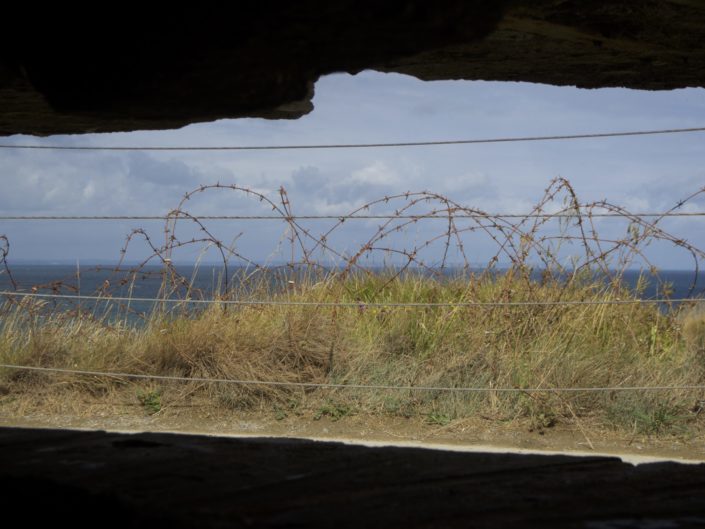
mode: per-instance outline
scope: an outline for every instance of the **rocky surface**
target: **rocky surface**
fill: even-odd
[[[705,86],[705,2],[698,0],[531,0],[439,0],[337,1],[307,0],[285,3],[264,0],[240,4],[235,14],[171,6],[168,12],[118,10],[108,16],[85,18],[64,5],[46,8],[42,18],[18,6],[7,10],[0,48],[0,136],[17,133],[46,134],[172,128],[194,122],[236,117],[297,118],[312,110],[313,83],[322,75],[334,72],[358,72],[365,69],[405,73],[424,79],[452,79],[526,81],[584,87],[620,86],[645,89],[669,89],[688,86]]]

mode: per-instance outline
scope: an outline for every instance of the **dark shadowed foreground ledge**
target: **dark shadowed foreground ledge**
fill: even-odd
[[[131,435],[100,432],[3,428],[0,432],[0,479],[5,518],[16,515],[24,527],[53,527],[64,521],[71,527],[170,527],[544,527],[630,528],[635,527],[705,527],[705,465],[656,463],[633,466],[616,458],[444,452],[412,448],[376,448],[290,439],[256,438],[244,439],[156,433]]]

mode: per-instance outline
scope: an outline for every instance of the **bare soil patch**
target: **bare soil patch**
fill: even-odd
[[[705,436],[690,429],[687,435],[641,435],[605,428],[596,420],[581,417],[580,422],[562,422],[547,428],[536,428],[532,421],[519,419],[507,422],[478,417],[455,420],[445,425],[432,424],[426,417],[403,418],[384,415],[352,414],[333,419],[316,408],[300,410],[298,414],[284,417],[271,410],[226,410],[192,402],[168,406],[156,413],[149,414],[138,403],[128,404],[78,398],[47,401],[39,403],[23,398],[0,397],[0,427],[61,428],[132,432],[173,432],[222,436],[282,437],[341,441],[353,443],[437,447],[453,450],[526,451],[623,455],[626,461],[642,458],[705,461]]]

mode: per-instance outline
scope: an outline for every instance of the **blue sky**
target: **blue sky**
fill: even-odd
[[[288,191],[295,214],[345,214],[364,203],[394,193],[426,190],[446,195],[460,204],[494,213],[522,213],[530,210],[554,177],[568,178],[582,202],[605,199],[635,212],[663,210],[705,185],[705,133],[676,135],[563,141],[386,149],[220,152],[81,152],[0,150],[0,215],[160,215],[174,208],[184,193],[202,184],[221,183],[245,185],[276,200],[280,185]],[[295,121],[271,121],[256,119],[225,120],[189,126],[179,130],[34,138],[15,136],[2,142],[72,145],[242,145],[413,141],[694,127],[705,125],[705,89],[646,92],[621,89],[586,90],[521,83],[449,81],[423,82],[405,75],[365,72],[354,76],[343,74],[327,76],[316,83],[315,111]],[[0,221],[0,233],[9,236],[12,260],[115,261],[126,236],[133,228],[143,228],[161,243],[164,225],[145,221],[93,222],[38,222]],[[285,259],[288,251],[284,224],[275,222],[213,222],[209,224],[216,235],[257,261]],[[268,214],[262,204],[234,193],[220,192],[205,193],[189,203],[189,211],[196,214]],[[380,221],[348,222],[332,241],[337,251],[352,253],[374,233]],[[703,218],[671,219],[662,226],[700,247],[705,247]],[[439,232],[438,221],[426,221],[396,234],[389,244],[408,249]],[[652,261],[663,268],[690,268],[688,258],[670,245],[654,244],[647,250]],[[493,241],[472,236],[467,242],[471,261],[479,264],[496,252]],[[604,219],[597,226],[606,237],[622,237],[626,231],[626,223]],[[147,254],[144,245],[138,242],[128,250],[128,259],[138,259]],[[315,233],[324,232],[332,221],[305,224]],[[175,255],[175,259],[190,260],[198,254],[197,248]],[[688,205],[689,211],[705,211],[703,198]],[[428,250],[428,261],[438,260],[440,248],[435,246]],[[216,258],[212,249],[205,252],[207,261]],[[381,205],[374,213],[390,212]]]

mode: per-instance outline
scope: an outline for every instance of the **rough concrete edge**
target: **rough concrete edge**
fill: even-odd
[[[531,455],[551,456],[556,455],[582,457],[595,457],[616,458],[625,463],[635,466],[642,464],[661,463],[669,462],[687,465],[705,465],[705,460],[672,458],[615,452],[609,452],[570,450],[563,451],[519,448],[515,447],[486,445],[481,444],[473,445],[464,445],[407,441],[373,440],[366,440],[338,437],[329,437],[261,434],[229,433],[218,434],[211,432],[198,431],[158,430],[141,430],[97,429],[73,427],[69,428],[54,428],[88,432],[100,432],[129,435],[152,434],[189,435],[217,438],[299,440],[326,443],[341,443],[347,445],[375,448],[391,447],[400,448],[416,448],[451,452]],[[41,426],[35,429],[46,429]]]

